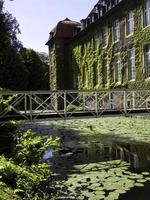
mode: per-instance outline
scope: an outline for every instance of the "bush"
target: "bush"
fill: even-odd
[[[6,156],[10,156],[12,153],[17,141],[16,142],[17,132],[17,123],[13,121],[9,121],[9,122],[4,123],[0,125],[0,154],[4,154]]]
[[[50,167],[47,163],[43,162],[43,155],[47,148],[54,146],[58,146],[59,142],[58,138],[54,139],[49,136],[39,136],[35,133],[30,130],[23,132],[18,131],[14,122],[10,130],[8,126],[5,130],[6,124],[1,127],[7,132],[6,130],[10,131],[11,141],[13,145],[13,154],[12,158],[7,158],[1,155],[0,158],[0,173],[1,177],[0,179],[1,183],[0,188],[2,191],[0,195],[0,199],[5,200],[15,199],[34,200],[50,200],[51,196],[52,196],[51,192],[51,188],[46,187],[47,179],[51,179],[51,174]],[[6,186],[7,186],[9,191],[7,195]],[[13,130],[15,138],[12,133],[11,130]],[[13,142],[17,145],[15,147]],[[14,126],[14,130],[12,129]]]
[[[72,105],[68,105],[67,107],[67,111],[70,112],[77,111],[81,111],[82,109],[83,108],[78,106]]]

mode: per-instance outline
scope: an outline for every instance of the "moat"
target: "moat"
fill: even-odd
[[[86,120],[83,119],[62,121],[42,122],[38,124],[39,128],[44,128],[50,131],[54,135],[58,135],[61,139],[61,146],[57,149],[53,149],[52,154],[50,150],[47,154],[46,158],[51,164],[54,175],[53,179],[56,190],[56,199],[67,199],[65,200],[74,199],[89,199],[93,200],[97,199],[112,200],[118,199],[119,200],[149,200],[150,192],[150,159],[149,128],[149,119],[124,118],[115,118],[88,119]]]

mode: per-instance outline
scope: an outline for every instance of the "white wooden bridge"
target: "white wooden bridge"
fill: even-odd
[[[4,91],[0,93],[0,120],[15,119],[24,119],[32,121],[36,119],[46,118],[68,118],[78,116],[93,116],[98,117],[103,115],[112,114],[121,114],[126,115],[134,113],[150,113],[150,90],[101,90],[93,91],[95,90],[77,91],[72,91],[57,91],[53,92],[47,91],[36,91],[16,92],[12,92]]]

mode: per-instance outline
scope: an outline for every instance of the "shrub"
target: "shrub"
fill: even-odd
[[[0,195],[0,199],[4,200],[8,200],[12,199],[15,200],[19,199],[30,200],[50,200],[52,196],[51,192],[51,188],[47,187],[46,186],[48,178],[50,181],[51,175],[50,167],[47,163],[43,162],[43,155],[47,148],[50,147],[58,146],[59,142],[58,138],[54,139],[49,136],[39,136],[35,133],[30,130],[23,132],[18,131],[16,128],[16,124],[12,122],[13,126],[9,129],[9,125],[5,130],[6,124],[2,127],[6,133],[6,129],[10,131],[11,141],[13,145],[13,154],[12,158],[7,158],[1,154],[0,159],[0,176],[1,174],[0,183],[1,183],[0,188],[2,191]],[[8,192],[7,194],[6,187],[8,187]],[[12,130],[14,131],[14,136],[12,131]],[[14,130],[11,128],[14,127]],[[16,146],[14,145],[16,142]]]
[[[9,121],[9,122],[4,123],[0,125],[0,154],[3,154],[7,156],[10,156],[12,153],[17,141],[16,142],[17,130],[17,123],[13,121]]]

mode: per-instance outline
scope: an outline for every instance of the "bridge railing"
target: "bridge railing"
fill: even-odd
[[[128,114],[134,111],[140,111],[150,112],[150,90],[98,90],[82,91],[70,90],[68,91],[56,91],[52,92],[48,91],[37,91],[15,92],[0,92],[0,119],[5,119],[21,117],[22,119],[33,120],[44,116],[55,117],[68,118],[75,115],[90,114],[94,116],[100,116],[106,113],[117,112],[117,113]]]

